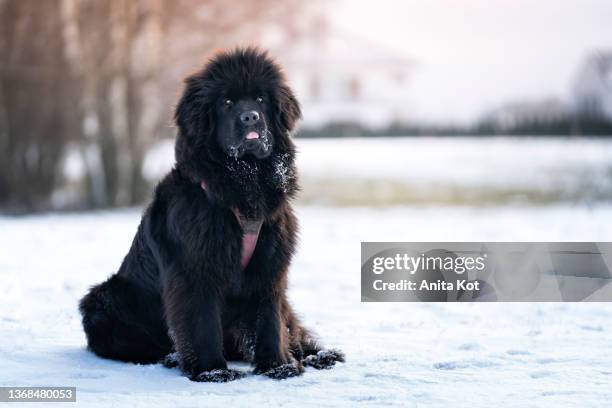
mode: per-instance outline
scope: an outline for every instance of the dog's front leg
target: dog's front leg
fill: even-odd
[[[262,374],[275,379],[283,379],[300,375],[303,371],[303,367],[300,362],[294,359],[289,351],[286,336],[286,328],[282,321],[280,309],[280,300],[277,296],[269,295],[260,300],[257,312],[255,350],[255,374]]]
[[[188,279],[180,274],[176,274],[168,281],[164,291],[165,311],[170,332],[177,352],[179,365],[183,372],[193,381],[220,382],[226,382],[243,377],[245,373],[227,368],[227,364],[223,356],[223,337],[221,321],[221,305],[222,299],[212,291],[206,290],[201,283]]]

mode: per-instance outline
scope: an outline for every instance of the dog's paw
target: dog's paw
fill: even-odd
[[[179,357],[178,352],[174,352],[167,355],[162,359],[161,358],[160,362],[164,367],[169,368],[174,368],[179,366]]]
[[[333,367],[336,362],[345,362],[345,356],[343,352],[334,348],[329,350],[321,350],[316,354],[307,356],[303,361],[304,366],[310,366],[316,369],[329,369]]]
[[[201,382],[215,382],[219,383],[233,381],[245,377],[246,373],[238,370],[230,369],[213,369],[215,370],[205,371],[200,373],[190,378],[192,381]]]
[[[280,380],[298,376],[302,374],[304,370],[303,366],[297,360],[293,360],[292,362],[284,364],[277,365],[272,367],[264,368],[256,368],[254,373],[264,375],[270,378]]]

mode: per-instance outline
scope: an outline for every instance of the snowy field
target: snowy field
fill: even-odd
[[[549,206],[453,207],[417,207],[363,208],[300,206],[301,244],[291,272],[290,297],[307,325],[317,331],[326,346],[340,348],[347,353],[347,362],[327,371],[307,370],[304,376],[280,382],[257,376],[226,384],[192,383],[177,372],[157,365],[134,365],[103,360],[86,351],[76,304],[90,285],[101,281],[116,269],[127,250],[139,220],[139,210],[16,218],[0,217],[0,323],[0,386],[76,386],[78,406],[194,407],[304,406],[509,407],[608,407],[612,398],[612,304],[389,304],[360,302],[360,241],[367,240],[407,241],[498,240],[612,240],[612,206],[608,204],[580,205],[558,204]]]
[[[612,143],[602,139],[421,138],[387,139],[298,140],[299,166],[303,188],[298,206],[302,240],[290,276],[290,298],[306,323],[316,331],[325,345],[343,349],[348,361],[328,371],[307,370],[304,376],[280,382],[255,376],[227,384],[191,383],[178,372],[156,365],[142,366],[102,360],[87,352],[76,304],[89,287],[115,272],[128,249],[140,217],[139,210],[0,218],[0,341],[0,386],[76,386],[78,403],[89,406],[290,406],[527,407],[608,407],[612,398],[612,304],[389,304],[360,302],[360,241],[612,241]],[[173,165],[172,142],[162,142],[150,151],[142,171],[153,182]]]
[[[300,199],[302,203],[351,206],[401,204],[410,203],[448,205],[552,204],[558,202],[578,202],[589,204],[599,201],[612,201],[612,143],[611,139],[502,137],[485,138],[463,137],[420,137],[416,138],[393,138],[297,139],[298,163],[303,189]],[[173,165],[173,141],[167,139],[154,146],[148,155],[143,167],[144,176],[153,182],[159,179]]]

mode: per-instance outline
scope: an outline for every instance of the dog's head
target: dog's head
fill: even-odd
[[[186,85],[175,112],[175,120],[179,130],[177,138],[175,151],[177,163],[197,169],[199,163],[229,158],[239,160],[248,158],[265,159],[275,151],[282,153],[291,147],[290,135],[301,115],[300,107],[293,93],[287,84],[280,68],[266,53],[254,48],[239,48],[229,52],[218,53],[206,64],[204,68],[186,79]]]

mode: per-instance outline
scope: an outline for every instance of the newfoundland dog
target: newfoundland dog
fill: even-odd
[[[302,326],[287,299],[287,273],[297,242],[297,221],[290,204],[298,189],[294,160],[296,152],[290,135],[301,115],[300,107],[279,67],[266,53],[251,47],[217,54],[203,69],[186,79],[184,91],[174,114],[178,132],[175,145],[176,166],[156,187],[153,200],[145,211],[130,249],[117,273],[93,288],[79,303],[89,348],[100,357],[139,363],[163,362],[167,367],[178,366],[191,380],[223,382],[243,377],[244,372],[227,368],[227,360],[249,361],[255,366],[254,373],[281,380],[301,374],[305,367],[328,368],[345,359],[340,351],[322,349],[311,333]]]

